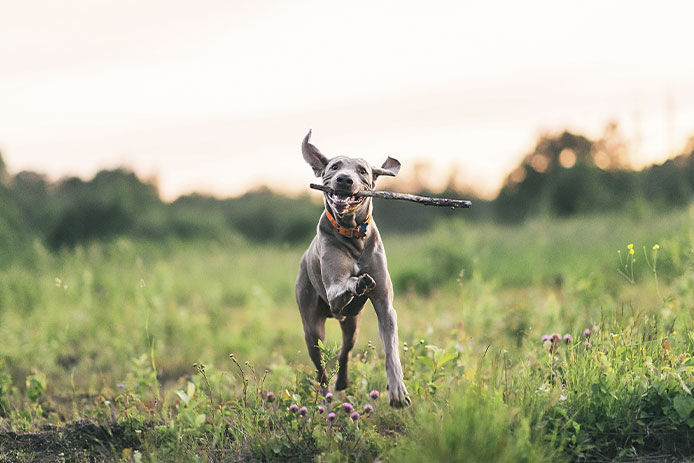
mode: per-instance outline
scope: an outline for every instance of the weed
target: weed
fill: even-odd
[[[691,458],[694,426],[694,335],[691,308],[694,304],[694,217],[674,213],[658,220],[638,222],[621,216],[533,222],[508,228],[484,224],[474,227],[451,221],[422,236],[385,237],[396,294],[404,376],[414,404],[403,411],[389,408],[376,316],[369,310],[363,311],[359,343],[354,350],[349,387],[340,393],[322,390],[308,361],[293,293],[294,277],[303,246],[257,246],[236,240],[231,243],[165,241],[158,243],[121,239],[50,253],[38,242],[26,258],[0,271],[0,429],[1,459],[33,458],[58,461],[66,451],[72,458],[156,461],[304,460],[325,461],[544,461]],[[325,342],[319,345],[330,380],[336,375],[339,327],[328,322]],[[86,446],[40,452],[28,442],[79,442],[80,435],[99,439]],[[640,258],[628,243],[656,243]],[[620,267],[614,272],[615,248],[622,248]]]

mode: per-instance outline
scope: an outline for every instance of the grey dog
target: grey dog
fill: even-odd
[[[309,142],[311,134],[310,130],[302,142],[303,158],[312,168],[317,177],[322,177],[323,185],[332,188],[335,193],[324,193],[325,209],[319,221],[316,235],[301,260],[296,286],[296,297],[302,319],[306,342],[310,356],[317,369],[317,380],[326,388],[328,379],[326,371],[321,361],[321,353],[317,345],[319,340],[324,341],[326,318],[334,317],[340,322],[343,340],[338,358],[339,366],[335,389],[342,390],[348,386],[348,364],[351,350],[356,342],[361,311],[367,300],[371,300],[378,318],[379,330],[385,353],[385,366],[390,404],[394,406],[410,405],[410,400],[404,383],[398,348],[397,316],[393,306],[393,289],[387,266],[385,251],[376,225],[371,217],[372,205],[371,198],[354,195],[359,191],[373,188],[375,180],[381,175],[396,176],[401,164],[389,156],[380,168],[372,166],[362,159],[340,156],[328,158]]]

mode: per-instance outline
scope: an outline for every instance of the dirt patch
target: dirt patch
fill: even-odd
[[[50,462],[82,462],[113,461],[119,459],[124,448],[139,448],[140,440],[133,432],[121,424],[104,425],[83,421],[78,421],[59,427],[49,426],[38,432],[10,432],[0,433],[0,462],[35,462],[39,463]]]

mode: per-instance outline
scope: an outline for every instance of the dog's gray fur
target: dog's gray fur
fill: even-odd
[[[356,341],[361,311],[367,299],[371,300],[378,318],[380,336],[384,347],[388,392],[391,405],[400,406],[410,403],[403,377],[398,348],[397,316],[393,306],[393,289],[387,266],[385,251],[375,223],[371,217],[365,238],[351,238],[339,234],[323,212],[317,227],[317,233],[301,260],[296,286],[296,296],[301,316],[309,354],[317,369],[318,381],[326,388],[328,379],[317,344],[325,338],[325,318],[334,317],[340,322],[343,340],[338,359],[339,367],[335,388],[340,391],[348,386],[348,364],[350,352]],[[302,142],[302,155],[317,177],[322,177],[323,185],[350,196],[363,189],[373,189],[375,179],[380,175],[396,176],[401,164],[390,156],[380,168],[374,167],[362,159],[339,156],[329,159],[310,143],[311,130]],[[353,228],[371,216],[372,208],[371,198],[336,196],[324,193],[325,207],[342,227]]]

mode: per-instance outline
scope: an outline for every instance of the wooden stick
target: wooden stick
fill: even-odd
[[[355,194],[354,196],[376,197],[385,199],[402,200],[410,201],[429,206],[447,207],[454,208],[471,208],[471,201],[443,198],[439,198],[427,197],[403,193],[396,193],[384,191],[372,190],[364,190]],[[311,183],[310,188],[333,194],[335,193],[331,188],[321,185]]]

